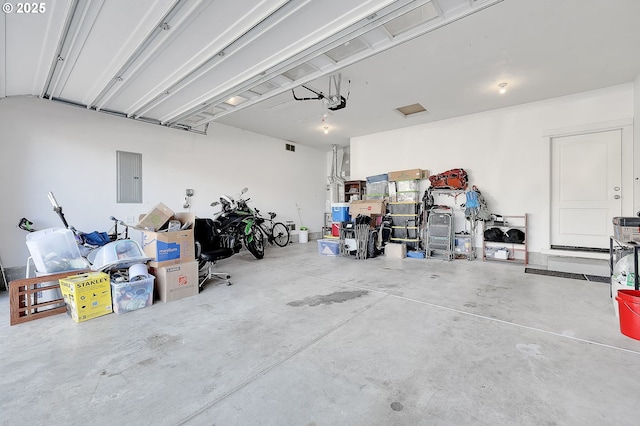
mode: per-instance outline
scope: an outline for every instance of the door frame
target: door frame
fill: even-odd
[[[621,130],[621,190],[620,194],[622,198],[621,211],[622,216],[635,216],[635,212],[640,210],[637,200],[639,201],[640,182],[639,177],[634,176],[634,164],[640,164],[634,161],[636,156],[640,158],[640,152],[634,154],[633,143],[633,118],[587,124],[576,126],[545,130],[542,136],[546,141],[545,145],[547,162],[544,172],[545,191],[542,196],[547,202],[547,214],[544,219],[545,223],[543,229],[547,230],[545,237],[546,241],[542,241],[542,246],[551,251],[551,239],[552,229],[551,225],[552,207],[552,139],[562,137],[580,135],[616,130]]]

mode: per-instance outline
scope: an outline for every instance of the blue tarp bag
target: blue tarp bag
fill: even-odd
[[[94,246],[102,246],[110,242],[110,238],[106,232],[102,232],[94,231],[94,232],[83,234],[83,236],[85,243]]]

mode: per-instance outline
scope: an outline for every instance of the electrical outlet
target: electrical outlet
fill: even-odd
[[[194,190],[192,189],[186,189],[186,196],[188,196],[189,197],[194,195]]]
[[[127,224],[131,224],[134,223],[134,216],[126,216],[126,222]]]

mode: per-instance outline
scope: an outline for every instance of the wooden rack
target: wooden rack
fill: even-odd
[[[50,316],[66,312],[66,307],[63,298],[59,298],[42,302],[37,301],[37,293],[45,291],[54,291],[60,288],[58,280],[74,275],[81,274],[90,271],[86,270],[76,270],[37,277],[14,280],[9,283],[10,311],[10,325],[14,325]],[[41,286],[44,283],[52,283],[49,285]]]

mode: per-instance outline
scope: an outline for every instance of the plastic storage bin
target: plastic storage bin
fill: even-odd
[[[387,203],[387,207],[391,215],[398,214],[418,214],[419,204],[417,203],[405,202],[400,203]]]
[[[29,233],[26,238],[26,243],[36,269],[39,274],[46,274],[84,269],[88,268],[87,262],[81,255],[72,230],[61,228],[51,228]]]
[[[419,191],[419,180],[405,180],[403,181],[396,181],[396,190],[400,192],[405,191]]]
[[[331,256],[338,256],[340,252],[339,245],[339,241],[337,240],[319,239],[318,242],[318,251],[320,255]]]
[[[419,200],[419,192],[415,191],[407,191],[405,192],[397,192],[396,195],[396,201],[399,202],[418,202]]]
[[[367,183],[371,183],[383,181],[388,181],[388,174],[380,174],[378,175],[370,176],[366,177],[366,181]]]
[[[640,243],[640,217],[615,217],[612,219],[614,231],[614,238],[619,241],[627,243],[631,242],[636,243]]]
[[[93,270],[101,270],[127,268],[133,264],[144,263],[152,259],[151,257],[147,257],[138,243],[132,240],[119,240],[111,242],[91,253],[90,262],[91,260]]]
[[[378,182],[366,183],[366,200],[376,200],[383,199],[389,195],[389,185],[388,181],[380,181]]]
[[[116,282],[112,280],[111,287],[113,311],[118,314],[128,312],[146,307],[152,305],[154,292],[154,283],[155,277],[149,274],[146,278],[135,281]]]

